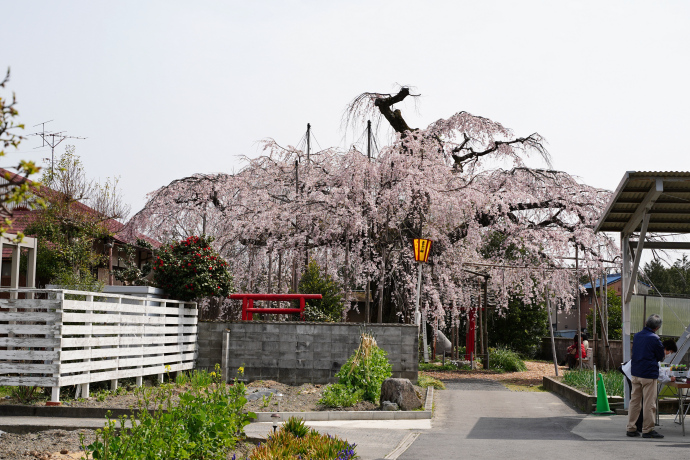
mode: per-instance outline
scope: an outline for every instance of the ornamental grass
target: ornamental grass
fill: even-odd
[[[351,444],[335,436],[319,434],[316,430],[310,430],[304,425],[304,421],[293,417],[280,427],[276,433],[268,436],[268,440],[253,450],[249,458],[251,460],[301,459],[338,460],[349,460],[359,458],[355,451],[355,444]],[[296,426],[304,429],[295,429]]]

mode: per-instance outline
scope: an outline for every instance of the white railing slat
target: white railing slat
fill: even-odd
[[[0,346],[0,368],[0,385],[34,385],[52,388],[53,398],[58,398],[60,386],[78,385],[88,394],[88,383],[109,380],[116,388],[118,379],[136,377],[139,385],[142,376],[155,375],[161,376],[168,371],[174,372],[193,369],[197,350],[198,313],[195,303],[153,298],[65,290],[13,289],[0,288],[0,292],[10,292],[13,298],[25,293],[26,299],[0,299],[0,328]],[[48,293],[49,300],[31,298]],[[64,298],[77,295],[79,300]]]

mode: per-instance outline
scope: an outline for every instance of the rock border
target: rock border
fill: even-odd
[[[280,421],[284,421],[293,416],[301,418],[305,421],[344,421],[367,420],[409,420],[432,419],[433,413],[432,414],[434,390],[430,385],[427,389],[426,400],[424,410],[406,411],[326,411],[300,412],[276,412],[280,417]],[[259,412],[256,419],[251,423],[264,422],[272,422],[271,415],[274,413],[264,412]]]

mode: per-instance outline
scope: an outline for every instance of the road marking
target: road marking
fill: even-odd
[[[403,438],[396,448],[384,457],[386,459],[395,460],[401,455],[410,447],[420,434],[419,432],[412,432]]]

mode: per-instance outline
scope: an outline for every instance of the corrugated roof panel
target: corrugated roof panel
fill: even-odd
[[[690,172],[680,171],[667,171],[663,172],[645,171],[638,172],[630,171],[625,174],[598,223],[596,231],[621,232],[640,205],[659,179],[663,180],[663,191],[650,210],[650,222],[648,231],[659,233],[690,233]]]

